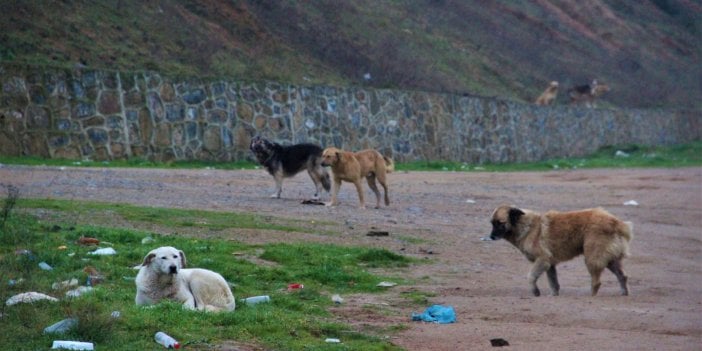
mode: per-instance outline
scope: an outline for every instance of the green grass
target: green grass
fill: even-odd
[[[668,168],[702,166],[702,142],[697,141],[688,144],[660,147],[655,147],[635,145],[609,146],[600,149],[594,154],[579,158],[566,158],[524,163],[492,164],[470,164],[459,162],[439,161],[396,162],[395,167],[397,171],[478,171],[501,172],[528,171],[544,171],[558,169],[574,169],[646,167]],[[124,167],[147,168],[214,169],[234,170],[247,169],[255,169],[260,166],[248,161],[227,162],[181,161],[165,163],[160,163],[138,159],[114,161],[78,161],[58,159],[46,159],[35,157],[13,157],[0,155],[0,164],[41,165],[58,166],[93,167]],[[626,157],[616,155],[617,150],[627,153]]]
[[[458,162],[430,161],[421,161],[396,164],[396,170],[401,171],[477,171],[500,172],[531,171],[545,171],[557,169],[582,169],[605,168],[640,168],[644,167],[657,168],[666,168],[702,166],[702,142],[694,142],[689,144],[664,147],[653,147],[634,145],[604,147],[593,154],[582,158],[565,158],[525,163],[491,164],[477,165]],[[627,156],[616,156],[618,150],[627,154]]]
[[[0,228],[0,297],[3,301],[20,292],[37,291],[59,298],[60,302],[41,302],[0,307],[0,327],[3,331],[0,338],[3,349],[46,349],[56,339],[90,341],[95,343],[97,349],[126,350],[159,349],[152,338],[156,331],[164,331],[179,340],[186,348],[203,349],[228,341],[253,343],[269,349],[292,350],[392,350],[399,349],[376,336],[365,334],[336,321],[326,309],[332,305],[331,294],[383,293],[375,284],[385,280],[404,282],[399,277],[374,275],[368,269],[381,268],[388,273],[413,263],[410,259],[381,249],[314,244],[281,243],[264,245],[247,245],[231,241],[157,235],[153,233],[131,229],[76,225],[37,219],[27,213],[27,207],[38,208],[38,202],[18,201],[17,209]],[[211,269],[220,273],[235,286],[234,293],[237,298],[266,294],[271,296],[271,303],[249,306],[239,303],[235,312],[215,314],[183,310],[178,303],[163,302],[152,308],[137,307],[134,303],[136,271],[132,267],[140,263],[150,249],[165,245],[175,246],[186,253],[189,266]],[[52,290],[51,283],[77,278],[84,285],[87,277],[83,270],[87,265],[95,267],[106,279],[95,287],[93,292],[71,299],[64,297],[66,290]],[[76,240],[82,236],[92,236],[110,244],[118,253],[113,256],[88,255],[94,248],[76,245]],[[42,329],[67,317],[78,318],[78,326],[65,335],[43,335]],[[247,261],[245,256],[255,256],[278,263],[272,266],[263,266]],[[284,288],[291,282],[304,283],[304,289],[290,293]],[[340,338],[343,343],[338,345],[324,343],[324,338]],[[43,261],[54,267],[52,271],[41,270],[37,264]],[[46,208],[55,211],[65,205],[46,202]],[[141,244],[144,237],[152,237],[154,241],[148,244]],[[112,311],[120,311],[120,318],[111,318]],[[32,254],[18,254],[16,250],[29,250]],[[174,216],[182,214],[175,209]]]

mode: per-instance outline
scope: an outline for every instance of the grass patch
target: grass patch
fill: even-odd
[[[146,223],[175,229],[182,228],[197,228],[217,231],[240,228],[266,230],[273,230],[289,232],[305,232],[304,220],[289,219],[245,213],[222,212],[135,206],[127,204],[118,204],[89,201],[58,200],[52,199],[19,199],[18,206],[23,208],[46,209],[63,212],[65,217],[88,214],[94,216],[98,213],[108,216],[118,216],[123,219],[132,222]],[[320,222],[320,226],[326,223]]]
[[[390,271],[412,264],[412,260],[382,249],[315,244],[290,244],[246,245],[232,241],[163,236],[139,230],[65,224],[61,222],[41,221],[27,214],[15,211],[8,217],[0,235],[0,297],[3,301],[20,292],[37,291],[59,298],[59,302],[40,302],[0,307],[1,344],[7,349],[46,349],[53,340],[62,339],[94,342],[98,348],[109,346],[112,350],[138,350],[159,348],[152,336],[158,331],[164,331],[177,339],[187,348],[206,349],[228,341],[253,343],[269,349],[302,350],[394,350],[399,349],[375,336],[363,334],[335,321],[326,308],[332,305],[331,294],[382,293],[375,285],[384,280],[403,282],[401,278],[372,274],[366,269],[375,267]],[[185,252],[190,266],[215,270],[236,286],[234,293],[237,298],[266,294],[271,296],[271,303],[249,306],[239,303],[235,312],[215,314],[183,310],[178,303],[165,302],[150,308],[137,307],[134,303],[136,270],[130,268],[140,263],[151,248],[165,245],[175,246]],[[87,265],[96,268],[106,279],[91,292],[73,299],[65,297],[66,289],[52,290],[53,283],[76,278],[85,286],[87,277],[83,270]],[[118,253],[113,256],[96,256],[88,254],[95,248],[76,245],[76,240],[82,236],[92,236],[110,244]],[[78,319],[78,324],[65,335],[43,335],[43,328],[68,317]],[[250,262],[235,253],[253,255],[278,263],[275,267],[264,267]],[[304,283],[304,289],[289,293],[285,287],[292,282]],[[340,338],[344,344],[334,345],[323,342],[327,337]],[[17,206],[39,206],[38,202],[20,200]],[[47,262],[54,270],[46,271],[39,268],[38,262]],[[59,202],[46,206],[60,209],[67,205]],[[154,241],[144,246],[141,240],[149,235]],[[114,310],[119,312],[119,318],[111,317]]]
[[[636,145],[618,146],[609,146],[602,148],[592,155],[580,158],[565,158],[523,163],[473,165],[465,163],[442,161],[421,161],[396,164],[396,170],[401,171],[478,171],[501,172],[530,171],[545,171],[557,169],[583,169],[606,168],[668,168],[702,166],[702,142],[694,142],[689,144],[664,147],[652,147]]]

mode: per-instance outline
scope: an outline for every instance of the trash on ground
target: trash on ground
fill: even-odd
[[[491,344],[494,348],[495,347],[509,346],[509,344],[505,339],[499,338],[493,338],[495,339],[490,339]]]
[[[59,300],[55,298],[42,293],[34,292],[26,292],[15,295],[11,297],[6,301],[6,305],[9,306],[14,305],[20,303],[32,303],[37,301],[46,300],[54,302]]]
[[[475,200],[471,199],[467,199],[465,202],[469,204],[475,204],[476,202]]]
[[[327,338],[326,337],[325,342],[330,343],[339,343],[341,342],[340,339],[336,338]]]
[[[630,154],[621,150],[617,150],[615,153],[615,157],[625,157],[625,158],[630,156]]]
[[[67,291],[66,294],[67,297],[72,298],[78,297],[84,294],[85,293],[90,292],[94,289],[93,288],[89,286],[81,286],[77,288],[72,290]]]
[[[452,306],[434,305],[427,308],[424,312],[420,314],[416,313],[412,313],[412,321],[422,321],[435,323],[442,324],[454,323],[456,320],[455,312]]]
[[[90,237],[80,237],[77,241],[78,244],[83,245],[98,245],[100,244],[100,240]]]
[[[366,235],[369,236],[389,236],[389,232],[387,231],[370,230]]]
[[[43,332],[46,334],[51,333],[57,333],[62,334],[68,331],[72,328],[77,324],[78,320],[74,318],[67,318],[45,328]]]
[[[154,338],[156,342],[162,345],[167,348],[179,349],[180,348],[180,344],[177,340],[165,333],[160,331],[155,334]]]
[[[639,205],[637,201],[633,200],[631,200],[624,202],[623,205],[628,206],[637,206]]]
[[[317,199],[307,199],[301,201],[301,204],[312,205],[325,205],[325,203]]]
[[[269,302],[270,302],[270,297],[267,295],[260,295],[262,296],[247,297],[249,298],[241,299],[240,301],[247,304],[251,305],[260,303]]]
[[[378,287],[392,287],[397,285],[397,283],[384,281],[377,284]]]
[[[339,304],[343,303],[344,299],[338,294],[333,294],[335,295],[332,295],[331,299],[335,304]]]
[[[54,283],[52,285],[52,289],[55,290],[63,289],[75,286],[78,286],[78,279],[74,278],[72,278],[72,279]]]
[[[304,285],[300,283],[292,283],[288,285],[287,290],[290,291],[301,289],[305,288],[304,287]]]
[[[48,264],[45,262],[43,261],[38,264],[38,266],[43,270],[49,271],[54,269],[52,267]]]
[[[489,236],[484,236],[486,237],[481,237],[480,240],[483,241],[493,241],[493,239]]]
[[[94,286],[104,281],[104,277],[93,267],[91,266],[86,266],[83,271],[88,275],[86,283],[89,286]]]
[[[94,346],[93,343],[87,342],[72,341],[60,340],[55,340],[52,345],[52,349],[58,349],[81,350],[94,350]]]
[[[148,236],[144,238],[141,240],[142,245],[143,244],[149,244],[154,242],[154,239],[150,236]]]
[[[111,317],[115,319],[120,318],[121,316],[121,312],[119,311],[115,311],[111,312]]]
[[[91,252],[88,254],[95,255],[114,255],[117,253],[113,248],[109,247],[107,248],[101,248]]]
[[[58,246],[57,249],[60,250],[66,250],[67,248],[67,246],[65,245],[60,245],[62,246]]]

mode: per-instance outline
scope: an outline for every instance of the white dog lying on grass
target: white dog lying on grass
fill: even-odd
[[[228,284],[220,274],[206,269],[186,269],[186,260],[184,252],[172,247],[160,247],[151,251],[146,255],[135,280],[137,289],[135,301],[137,305],[148,305],[157,303],[164,298],[182,302],[186,308],[209,311],[233,311],[235,307],[235,299]]]

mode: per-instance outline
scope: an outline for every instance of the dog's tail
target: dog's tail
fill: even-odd
[[[622,234],[621,238],[625,240],[621,240],[622,253],[624,257],[630,257],[629,248],[629,243],[633,240],[634,236],[633,229],[633,222],[625,221],[620,229],[620,233]]]
[[[389,173],[393,172],[395,169],[394,162],[390,157],[384,156],[383,156],[386,166],[386,172]]]

